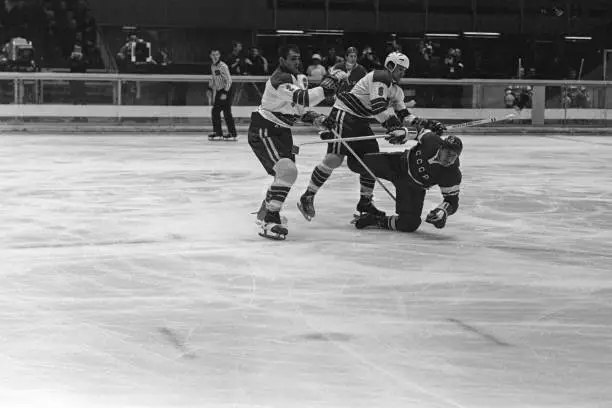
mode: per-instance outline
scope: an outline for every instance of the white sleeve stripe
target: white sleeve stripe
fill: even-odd
[[[451,195],[455,195],[459,193],[460,189],[460,185],[453,185],[455,186],[447,187],[440,187],[441,192],[444,194]]]

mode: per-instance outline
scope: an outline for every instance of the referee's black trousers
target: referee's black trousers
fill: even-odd
[[[225,93],[226,98],[221,100],[221,94],[217,91],[213,105],[212,111],[212,115],[213,129],[215,134],[219,136],[223,135],[221,121],[221,111],[223,113],[228,130],[229,134],[234,136],[237,135],[234,119],[232,115],[231,108],[231,92]]]

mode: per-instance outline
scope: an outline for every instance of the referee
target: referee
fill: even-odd
[[[232,82],[228,66],[220,60],[221,56],[219,49],[211,49],[210,56],[212,62],[211,67],[211,71],[212,77],[209,83],[208,97],[213,106],[212,110],[213,134],[209,135],[209,140],[221,139],[230,140],[236,140],[237,136],[234,119],[231,112],[231,91]],[[221,110],[223,112],[229,135],[223,135],[221,121]]]

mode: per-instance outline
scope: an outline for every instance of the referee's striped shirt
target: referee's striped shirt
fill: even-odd
[[[212,77],[209,84],[210,88],[215,91],[219,91],[223,90],[227,92],[230,90],[232,83],[230,72],[228,66],[222,61],[220,61],[216,64],[211,64]]]

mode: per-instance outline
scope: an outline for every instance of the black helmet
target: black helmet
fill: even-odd
[[[462,151],[463,147],[462,141],[456,136],[452,135],[448,136],[442,140],[442,143],[441,148],[447,148],[457,153],[457,155],[460,155]]]

